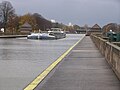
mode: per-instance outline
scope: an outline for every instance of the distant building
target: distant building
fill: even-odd
[[[28,33],[32,32],[32,26],[28,23],[27,22],[23,24],[19,30],[21,33],[26,34],[30,34]]]
[[[80,29],[78,29],[75,31],[79,34],[85,34],[86,33],[86,29],[84,27],[80,27]]]
[[[101,27],[97,24],[96,24],[90,29],[93,31],[100,31],[101,29]]]
[[[71,22],[69,22],[68,26],[73,26]]]
[[[87,32],[87,35],[90,35],[92,33],[102,33],[101,27],[97,24],[94,25],[94,26],[90,28]]]
[[[80,27],[80,29],[75,31],[78,32],[76,33],[89,35],[92,33],[101,33],[102,32],[101,27],[97,24],[93,25],[95,26],[89,27],[88,26],[88,25],[83,26],[85,27]]]
[[[75,31],[79,34],[86,34],[87,32],[87,30],[88,32],[91,27],[89,27],[86,23],[83,27],[79,27],[81,28]]]

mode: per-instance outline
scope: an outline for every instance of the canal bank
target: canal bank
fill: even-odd
[[[27,35],[3,35],[1,36],[0,37],[1,38],[18,38],[23,37],[27,37]]]
[[[0,71],[0,90],[21,90],[31,82],[44,70],[53,62],[59,57],[67,50],[73,45],[80,39],[84,36],[80,34],[69,34],[71,35],[67,35],[67,37],[63,39],[57,40],[28,40],[25,38],[20,38],[4,39],[0,39],[0,68],[1,66]]]

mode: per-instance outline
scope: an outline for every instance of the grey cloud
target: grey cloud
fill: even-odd
[[[49,19],[54,19],[58,21],[63,23],[67,23],[71,22],[75,24],[79,24],[82,25],[87,24],[92,25],[96,23],[103,25],[109,22],[113,22],[120,23],[120,0],[9,0],[7,1],[11,1],[11,2],[16,10],[17,13],[20,14],[24,14],[28,12],[34,13],[35,12],[42,14],[45,17]]]

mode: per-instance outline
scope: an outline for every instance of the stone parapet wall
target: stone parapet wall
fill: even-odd
[[[103,54],[105,57],[105,58],[112,68],[120,80],[120,47],[116,45],[114,45],[114,44],[107,41],[108,40],[102,39],[102,38],[92,34],[91,37],[91,38],[100,51],[102,55]]]

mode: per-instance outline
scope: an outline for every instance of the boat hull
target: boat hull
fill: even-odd
[[[32,35],[28,35],[27,38],[28,39],[35,39],[48,40],[52,40],[57,38],[55,36],[51,36],[48,34],[30,34]]]

